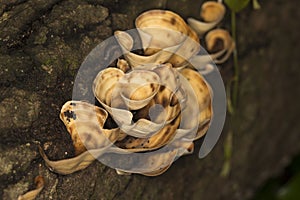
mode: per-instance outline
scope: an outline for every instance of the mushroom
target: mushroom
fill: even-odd
[[[221,41],[221,49],[217,49],[217,52],[211,54],[211,56],[216,64],[219,64],[225,62],[229,57],[233,51],[235,47],[235,43],[234,41],[227,30],[221,29],[215,29],[207,33],[205,39],[208,52],[209,51],[213,51],[214,49],[217,45],[218,41]]]
[[[150,65],[142,68],[138,68],[125,74],[120,70],[116,68],[108,68],[101,71],[94,80],[93,89],[95,96],[101,104],[110,114],[114,119],[122,130],[132,136],[140,138],[146,138],[153,134],[172,121],[177,117],[180,111],[180,106],[171,93],[176,92],[177,96],[183,101],[184,95],[178,90],[177,73],[176,71],[167,65]],[[163,112],[154,113],[149,120],[147,117],[150,110],[157,104],[163,105]],[[139,119],[135,122],[133,122],[134,115],[133,117],[132,111],[136,112]]]
[[[90,104],[86,102],[76,101],[67,101],[63,106],[61,110],[60,117],[64,123],[68,131],[71,136],[75,150],[76,155],[77,155],[83,152],[87,149],[96,149],[105,147],[114,143],[118,139],[123,137],[118,128],[112,129],[104,129],[104,124],[109,114],[103,109]]]
[[[134,42],[132,38],[128,33],[121,31],[116,31],[115,36],[123,51],[126,59],[132,67],[135,67],[149,63],[154,63],[159,64],[166,63],[170,63],[175,67],[179,67],[186,64],[187,60],[194,55],[200,50],[199,39],[197,35],[185,22],[181,17],[173,12],[164,10],[151,10],[141,14],[141,15],[136,18],[135,24],[142,42],[144,53],[144,55],[140,55],[130,52],[133,46]]]
[[[201,9],[200,16],[203,20],[204,21],[200,21],[198,20],[193,18],[189,18],[187,19],[188,23],[195,32],[201,37],[208,31],[215,27],[223,18],[225,14],[226,10],[224,5],[220,2],[208,1],[204,3],[203,2]]]
[[[31,200],[35,199],[42,190],[44,187],[44,179],[43,177],[39,175],[40,176],[35,177],[35,179],[36,189],[30,191],[22,195],[18,196],[18,200]]]
[[[131,35],[123,31],[116,31],[115,36],[124,54],[124,59],[118,58],[117,67],[109,67],[98,72],[92,86],[93,94],[101,105],[100,107],[84,101],[69,101],[64,104],[61,110],[60,117],[64,123],[72,139],[75,152],[75,157],[61,160],[53,161],[48,158],[41,147],[40,153],[51,170],[61,174],[68,174],[86,168],[97,158],[104,158],[108,155],[113,156],[115,161],[122,157],[131,158],[137,156],[137,159],[128,159],[120,165],[114,166],[119,174],[126,174],[137,173],[149,176],[156,176],[167,170],[176,159],[183,155],[193,153],[193,141],[203,136],[209,127],[212,117],[212,102],[213,94],[207,82],[195,69],[190,68],[190,62],[201,58],[198,54],[200,47],[198,36],[184,21],[180,16],[170,11],[153,10],[142,13],[136,20],[136,26],[141,39],[144,53],[140,55],[132,52],[134,41]],[[228,53],[232,48],[232,44],[221,30],[216,30],[206,35],[208,50],[212,51],[218,39],[222,39],[224,50],[211,55],[218,59],[221,54]],[[223,9],[211,2],[203,5],[201,16],[208,23],[215,23],[220,19],[213,14]],[[116,127],[111,126],[106,123],[108,119],[116,122]]]

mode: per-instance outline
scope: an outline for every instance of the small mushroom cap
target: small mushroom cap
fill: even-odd
[[[43,177],[40,175],[38,176],[36,176],[35,179],[36,189],[30,191],[22,195],[18,196],[18,200],[33,200],[37,197],[44,187],[45,182]]]
[[[223,4],[218,2],[208,1],[204,3],[203,2],[201,9],[200,15],[203,20],[204,21],[200,21],[198,20],[193,18],[189,18],[187,19],[188,23],[195,32],[201,37],[208,31],[215,27],[224,17],[226,10]]]
[[[144,65],[151,64],[160,64],[165,63],[168,61],[181,45],[181,44],[171,46],[151,55],[141,55],[134,53],[130,52],[131,49],[133,45],[133,40],[130,35],[126,32],[120,31],[115,31],[115,36],[118,42],[121,47],[125,57],[128,62],[133,69]],[[127,39],[131,37],[131,40]],[[127,42],[130,41],[132,42]]]
[[[157,52],[162,49],[179,44],[182,42],[189,33],[190,29],[185,22],[180,16],[173,12],[164,10],[151,10],[143,13],[137,17],[135,22],[136,26],[141,33],[142,31],[141,37],[143,44],[148,43],[148,46],[144,45],[145,55],[151,55]],[[146,37],[146,43],[144,35],[150,35],[151,41],[149,44],[149,37]]]
[[[200,15],[202,19],[206,22],[212,22],[219,21],[221,17],[221,20],[225,14],[226,10],[223,4],[218,2],[211,1],[207,1],[202,4],[201,11]]]
[[[181,65],[192,56],[196,54],[200,50],[199,39],[197,35],[185,22],[180,16],[173,12],[164,10],[151,10],[141,14],[141,15],[136,18],[136,26],[138,29],[143,45],[145,55],[152,55],[162,50],[165,51],[173,50],[173,56],[167,61],[177,67]],[[177,49],[169,49],[170,47],[180,45]],[[188,46],[189,50],[186,50]]]
[[[64,123],[73,141],[74,148],[77,155],[87,150],[86,148],[92,149],[99,148],[106,146],[115,141],[119,139],[120,130],[116,129],[106,130],[103,127],[106,120],[108,116],[107,112],[103,109],[82,101],[67,101],[63,106],[61,110],[60,117]]]
[[[93,83],[93,91],[95,96],[102,105],[106,105],[110,106],[115,87],[123,76],[124,76],[124,72],[118,68],[114,68],[110,67],[103,70],[99,72],[95,79]]]
[[[235,43],[234,41],[227,30],[221,29],[214,29],[207,34],[205,38],[207,49],[209,51],[214,51],[218,43],[218,41],[221,41],[222,45],[222,47],[216,50],[218,51],[216,52],[211,55],[214,60],[214,61],[216,64],[225,62],[233,51],[235,47]]]
[[[116,86],[116,91],[120,91],[120,94],[126,104],[130,110],[137,110],[142,108],[146,106],[156,94],[158,91],[160,83],[160,79],[158,75],[154,72],[145,70],[134,70],[126,74],[120,79],[118,84]]]

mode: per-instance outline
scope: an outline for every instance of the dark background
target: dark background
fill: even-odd
[[[299,22],[298,1],[275,0],[271,1],[260,1],[262,8],[255,12],[250,6],[237,15],[237,42],[241,75],[239,86],[238,108],[234,117],[228,115],[225,127],[220,139],[213,151],[203,161],[197,158],[200,142],[196,143],[195,154],[178,159],[167,172],[160,176],[151,178],[138,175],[126,176],[118,176],[113,169],[106,167],[97,161],[85,170],[66,176],[57,175],[46,168],[38,152],[37,142],[42,144],[50,158],[55,160],[74,156],[72,142],[59,117],[60,108],[66,101],[71,99],[73,83],[77,71],[86,55],[99,43],[112,35],[114,30],[125,30],[134,27],[134,18],[143,11],[154,8],[169,9],[181,14],[184,18],[198,15],[202,1],[196,0],[141,1],[77,0],[0,0],[0,162],[0,195],[4,199],[15,199],[21,194],[35,187],[33,180],[39,173],[44,176],[47,185],[37,199],[155,199],[159,198],[168,199],[252,199],[271,178],[275,177],[269,188],[271,194],[284,196],[284,188],[297,179],[299,170],[297,159],[291,164],[293,159],[300,152],[299,97],[299,34],[300,26]],[[229,160],[230,170],[227,176],[220,176],[225,162],[224,144],[229,132],[232,132],[232,154]],[[232,76],[233,63],[231,59],[220,67],[226,85]],[[229,11],[220,26],[230,29],[230,16]]]

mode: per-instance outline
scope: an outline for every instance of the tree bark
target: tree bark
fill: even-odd
[[[35,176],[41,174],[45,180],[45,187],[37,199],[193,199],[250,199],[254,193],[269,177],[277,175],[300,150],[298,143],[300,139],[298,118],[300,109],[298,84],[300,75],[298,50],[300,46],[298,30],[300,30],[298,4],[281,0],[269,2],[261,2],[262,10],[255,11],[249,8],[237,15],[239,66],[241,73],[239,86],[238,109],[234,117],[228,115],[223,133],[215,148],[206,158],[199,160],[197,154],[201,143],[197,141],[194,155],[183,157],[176,161],[167,172],[157,177],[147,177],[139,175],[120,176],[113,170],[98,162],[81,171],[65,176],[55,174],[48,170],[38,152],[37,141],[42,144],[51,159],[58,159],[72,157],[74,153],[71,140],[58,116],[61,107],[66,101],[71,99],[73,83],[77,71],[85,56],[99,43],[112,35],[114,30],[133,28],[134,18],[143,11],[155,8],[170,9],[186,17],[192,16],[197,17],[202,1],[185,0],[175,1],[143,1],[75,0],[15,0],[13,1],[0,1],[0,122],[0,161],[0,195],[4,199],[13,199],[35,187],[33,181]],[[226,177],[220,176],[224,162],[224,144],[229,132],[232,132],[232,152],[229,175]],[[232,74],[232,60],[220,67],[226,85]],[[226,27],[231,23],[227,17],[225,23],[220,25]]]

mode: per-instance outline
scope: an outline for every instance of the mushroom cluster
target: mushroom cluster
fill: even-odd
[[[202,18],[208,22],[200,22],[193,19],[188,20],[190,26],[176,13],[165,10],[152,10],[142,13],[136,20],[136,26],[139,38],[142,44],[143,53],[137,53],[132,51],[137,39],[126,31],[115,31],[115,37],[123,53],[123,58],[118,59],[116,66],[106,68],[100,71],[94,80],[92,90],[97,101],[96,105],[87,102],[71,100],[65,103],[61,110],[60,116],[72,138],[76,156],[72,158],[56,161],[50,161],[41,147],[40,152],[50,169],[61,174],[69,174],[85,168],[97,158],[112,167],[116,169],[118,174],[126,174],[137,173],[149,176],[156,176],[166,171],[175,160],[181,156],[193,152],[193,141],[202,137],[208,129],[213,115],[212,110],[212,90],[201,74],[197,71],[206,62],[198,62],[197,67],[191,64],[192,60],[206,60],[204,55],[198,55],[200,48],[199,37],[216,25],[224,15],[225,9],[219,2],[207,2],[202,10]],[[208,48],[212,48],[217,39],[223,37],[221,29],[206,35]],[[212,55],[213,60],[221,61],[225,58],[218,60],[220,56],[227,56],[228,46],[232,47],[232,43],[224,40],[223,49]],[[211,15],[218,13],[217,18]]]

